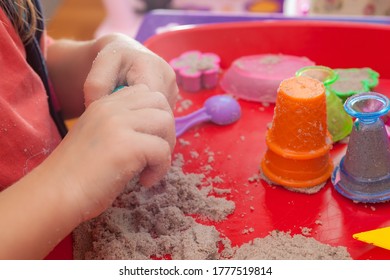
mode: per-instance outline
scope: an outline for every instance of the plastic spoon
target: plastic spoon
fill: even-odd
[[[207,99],[204,104],[204,107],[186,116],[175,118],[176,132],[177,137],[181,135],[188,129],[193,126],[202,122],[209,121],[219,125],[227,125],[233,123],[239,119],[241,115],[241,108],[239,104],[235,99],[230,96],[226,95],[216,95]]]
[[[227,125],[232,123],[236,121],[240,118],[241,114],[241,108],[238,102],[232,97],[228,95],[216,95],[209,98],[205,101],[204,106],[200,109],[186,116],[180,117],[175,118],[176,136],[177,137],[183,134],[186,130],[195,125],[205,121],[211,121],[216,124],[221,125]],[[119,86],[112,91],[115,93],[126,86]]]

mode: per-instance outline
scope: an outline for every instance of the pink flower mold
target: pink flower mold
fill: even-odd
[[[218,85],[218,81],[220,70],[220,57],[214,53],[203,53],[195,50],[185,52],[178,57],[171,60],[170,64],[176,73],[178,85],[182,86],[183,90],[190,92],[197,92],[203,89],[212,89]]]

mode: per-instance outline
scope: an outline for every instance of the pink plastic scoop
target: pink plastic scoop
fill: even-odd
[[[175,118],[176,132],[177,137],[183,134],[186,130],[195,125],[206,121],[210,121],[216,124],[221,125],[227,125],[236,122],[240,118],[241,114],[241,108],[238,102],[232,97],[228,95],[216,95],[207,99],[204,104],[204,107],[186,116]]]

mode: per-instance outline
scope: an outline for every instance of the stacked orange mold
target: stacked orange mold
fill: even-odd
[[[267,150],[261,162],[261,168],[264,176],[275,184],[293,188],[308,188],[318,186],[326,182],[332,173],[333,165],[330,155],[330,150],[332,147],[332,140],[327,128],[326,102],[325,87],[320,81],[309,77],[292,77],[281,82],[277,94],[277,98],[271,128],[267,131],[266,138]]]

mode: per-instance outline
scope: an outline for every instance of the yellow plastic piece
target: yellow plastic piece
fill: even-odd
[[[374,245],[385,249],[390,250],[390,227],[384,227],[386,228],[382,228],[364,232],[354,234],[353,237],[354,238],[360,241]]]

